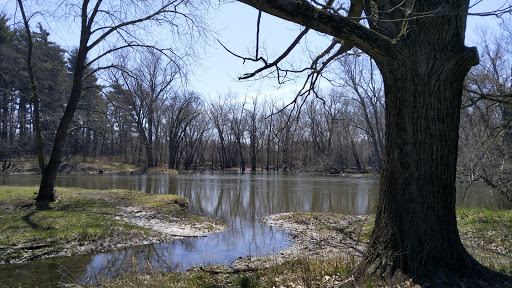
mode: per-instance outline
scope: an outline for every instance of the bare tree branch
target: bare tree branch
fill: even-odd
[[[30,85],[31,92],[34,105],[34,118],[35,140],[38,162],[40,170],[43,171],[45,167],[44,153],[43,148],[43,141],[41,133],[40,117],[40,113],[39,104],[40,100],[34,75],[32,60],[33,49],[33,45],[32,34],[30,30],[29,20],[27,18],[22,0],[17,0],[23,20],[26,34],[27,34],[28,49],[27,56],[26,60],[29,77]]]
[[[373,57],[379,58],[385,55],[380,55],[381,51],[391,48],[391,39],[368,28],[346,17],[321,9],[317,8],[307,1],[281,0],[262,0],[261,6],[259,0],[238,0],[241,2],[275,16],[301,25],[309,27],[319,32],[327,34],[348,41]]]
[[[277,65],[285,58],[289,55],[292,50],[297,46],[302,38],[308,33],[310,29],[306,28],[302,31],[301,31],[294,41],[291,44],[278,58],[272,62],[267,64],[251,73],[244,74],[243,76],[239,77],[239,80],[249,79],[257,74],[270,68],[275,67],[278,69]]]

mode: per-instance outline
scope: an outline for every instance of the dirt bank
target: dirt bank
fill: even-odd
[[[328,213],[312,213],[294,212],[271,215],[261,220],[269,225],[285,229],[289,231],[294,242],[291,246],[274,254],[263,257],[248,257],[239,259],[231,266],[235,270],[247,270],[264,268],[281,263],[288,260],[306,257],[340,257],[348,259],[361,259],[364,255],[364,251],[368,243],[371,229],[373,225],[373,217],[365,215],[347,215]]]

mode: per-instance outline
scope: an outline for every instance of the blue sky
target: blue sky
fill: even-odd
[[[211,40],[201,60],[192,67],[193,73],[191,74],[189,87],[203,95],[207,99],[214,99],[218,96],[230,93],[242,97],[251,97],[257,94],[285,101],[292,98],[303,83],[303,77],[280,87],[275,79],[266,79],[255,81],[238,81],[237,77],[258,68],[260,64],[246,63],[230,54],[219,45],[216,40]],[[244,4],[234,1],[221,5],[208,16],[210,20],[208,24],[212,30],[216,32],[215,37],[232,51],[238,54],[246,56],[254,56],[255,52],[257,10]],[[273,60],[284,51],[300,31],[301,27],[297,25],[263,13],[260,28],[260,51],[267,52],[269,60]],[[321,49],[330,43],[330,38],[311,31],[306,38],[307,45],[302,45],[288,61],[297,65],[308,59],[308,51]],[[478,45],[478,38],[475,32],[482,27],[489,27],[486,33],[493,33],[493,29],[501,20],[494,17],[482,17],[470,16],[468,20],[467,37],[467,45]],[[76,46],[69,38],[70,31],[62,32],[53,27],[52,23],[43,23],[43,26],[51,32],[52,41],[56,42],[65,48]],[[508,0],[485,0],[469,12],[491,11],[510,1]],[[15,14],[15,0],[0,0],[0,11],[10,15]],[[34,27],[36,23],[31,23]]]
[[[279,87],[274,79],[245,82],[237,81],[236,78],[244,73],[253,71],[258,65],[243,65],[243,61],[231,55],[215,42],[211,50],[212,56],[204,60],[204,66],[199,69],[194,78],[193,87],[204,95],[215,98],[218,94],[235,93],[240,96],[260,94],[284,99],[291,99],[302,84],[302,78],[283,87]],[[257,10],[244,4],[235,1],[221,6],[214,18],[213,27],[219,31],[219,40],[234,52],[248,56],[248,49],[254,56],[254,50],[256,31]],[[260,43],[273,55],[278,55],[285,50],[288,44],[292,42],[300,30],[299,26],[263,13],[261,24],[261,36]],[[467,45],[478,46],[479,36],[475,33],[486,26],[487,31],[494,31],[501,20],[493,17],[468,16]],[[508,2],[505,0],[486,0],[471,9],[472,13],[490,11]],[[314,35],[308,38],[308,42],[314,42],[323,47],[330,42],[329,38]],[[300,48],[297,52],[307,54],[305,50]],[[294,59],[301,58],[296,55]]]
[[[236,79],[245,73],[250,72],[260,67],[261,63],[246,62],[232,55],[221,46],[217,41],[213,41],[208,55],[200,68],[195,74],[193,87],[207,97],[216,98],[218,94],[234,93],[241,97],[247,96],[251,97],[256,94],[264,94],[268,96],[282,97],[286,95],[293,95],[299,85],[303,82],[299,80],[280,87],[275,79],[270,79],[242,81]],[[218,32],[217,39],[234,53],[248,57],[255,57],[256,27],[258,12],[253,8],[235,1],[221,5],[219,10],[213,16],[212,28]],[[272,60],[281,54],[295,38],[301,30],[300,26],[263,13],[260,26],[260,51],[269,55],[268,60]],[[308,37],[308,41],[321,41],[328,43],[329,39],[312,34]],[[299,57],[300,52],[306,52],[300,48],[290,61],[298,62],[304,57]]]

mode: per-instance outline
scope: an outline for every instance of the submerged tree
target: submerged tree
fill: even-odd
[[[278,64],[310,29],[333,36],[333,43],[312,62],[307,79],[311,81],[307,88],[311,92],[320,73],[332,60],[355,47],[367,54],[374,60],[381,73],[384,85],[386,114],[385,119],[385,139],[378,205],[375,224],[366,256],[359,269],[358,276],[368,275],[377,279],[383,278],[388,281],[403,281],[405,275],[420,283],[434,283],[435,287],[450,286],[462,286],[461,281],[500,279],[506,276],[492,272],[472,258],[461,242],[458,231],[455,210],[456,190],[455,186],[460,110],[464,80],[469,71],[479,61],[476,47],[465,47],[464,41],[469,0],[432,1],[352,0],[349,8],[346,1],[324,1],[266,0],[238,0],[259,10],[306,27],[288,49],[275,61],[263,59],[263,67],[242,77],[247,78],[267,69],[276,69],[276,73],[286,72]],[[363,10],[368,25],[359,24]],[[263,58],[256,56],[253,60],[258,61]]]

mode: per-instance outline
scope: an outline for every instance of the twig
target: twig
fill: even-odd
[[[202,267],[200,267],[200,270],[208,273],[215,274],[235,274],[245,272],[251,272],[259,270],[257,269],[252,267],[242,268],[234,268],[226,267],[231,270],[219,270]]]

